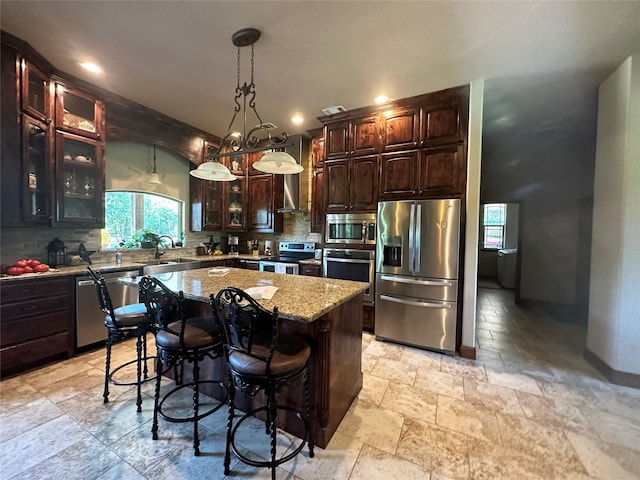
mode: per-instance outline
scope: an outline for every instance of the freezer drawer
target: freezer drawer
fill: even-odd
[[[376,292],[393,296],[411,297],[424,299],[425,298],[449,302],[457,302],[457,288],[458,284],[457,280],[447,279],[425,278],[419,278],[407,276],[378,273],[376,276]]]
[[[408,345],[441,351],[451,355],[455,354],[457,304],[453,302],[447,302],[409,297],[396,296],[377,292],[375,306],[375,332],[376,338],[393,341]]]

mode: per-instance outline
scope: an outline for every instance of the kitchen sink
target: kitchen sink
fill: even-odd
[[[147,264],[143,269],[143,275],[152,275],[164,273],[191,270],[201,268],[201,262],[188,259],[175,259],[171,260],[161,260]]]

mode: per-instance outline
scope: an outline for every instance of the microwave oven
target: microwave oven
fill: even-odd
[[[326,214],[325,244],[349,244],[353,245],[358,244],[363,245],[376,243],[376,213],[363,213],[357,214]]]

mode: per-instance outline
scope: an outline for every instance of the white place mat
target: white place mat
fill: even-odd
[[[273,296],[278,289],[278,287],[272,286],[259,286],[255,287],[249,287],[244,291],[257,300],[263,299],[268,300],[272,299]]]

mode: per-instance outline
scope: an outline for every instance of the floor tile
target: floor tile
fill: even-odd
[[[352,480],[368,480],[372,478],[382,478],[390,480],[425,479],[429,478],[430,472],[416,464],[367,445],[365,445],[349,479]],[[323,477],[326,478],[334,478],[332,477]]]
[[[379,408],[391,410],[403,415],[420,419],[431,423],[435,423],[436,410],[438,401],[438,395],[426,390],[391,381],[389,384]]]
[[[437,425],[450,429],[480,440],[502,444],[495,411],[467,402],[444,396],[439,396],[436,421]]]

